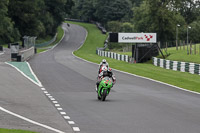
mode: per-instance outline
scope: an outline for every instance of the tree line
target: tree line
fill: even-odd
[[[46,36],[49,35],[54,35],[58,26],[62,23],[66,15],[70,13],[71,9],[71,8],[74,4],[75,3],[71,0],[1,0],[0,5],[0,44],[13,42],[15,41],[19,41],[25,35],[32,36],[36,36],[41,38]]]
[[[100,22],[105,26],[108,31],[115,32],[153,32],[157,33],[158,41],[164,42],[168,41],[172,41],[176,40],[176,34],[178,29],[178,40],[186,40],[187,36],[187,30],[189,33],[189,39],[195,42],[200,42],[200,0],[122,0],[74,0],[75,5],[72,9],[72,14],[68,17],[80,19],[86,21],[96,21]],[[189,26],[192,29],[188,29]]]

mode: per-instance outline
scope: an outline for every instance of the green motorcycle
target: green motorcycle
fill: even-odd
[[[113,87],[113,83],[112,79],[111,79],[108,77],[104,77],[99,84],[97,94],[98,100],[105,101],[106,97],[109,93],[111,89],[112,85]]]

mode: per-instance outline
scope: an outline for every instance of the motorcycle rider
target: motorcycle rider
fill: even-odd
[[[104,58],[100,64],[99,63],[98,73],[99,75],[102,71],[102,67],[105,66],[106,66],[108,69],[109,65]]]
[[[96,85],[96,92],[97,92],[99,84],[101,81],[103,77],[108,77],[112,79],[113,83],[113,86],[116,82],[116,79],[114,74],[113,73],[111,68],[109,68],[107,69],[104,65],[102,68],[102,72],[98,75]]]

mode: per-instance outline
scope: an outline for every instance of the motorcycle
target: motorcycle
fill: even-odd
[[[97,92],[97,96],[98,100],[105,101],[106,97],[107,96],[108,96],[112,86],[113,86],[113,82],[111,78],[107,77],[104,77],[99,84]]]

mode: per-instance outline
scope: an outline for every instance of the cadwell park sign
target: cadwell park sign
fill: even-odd
[[[156,33],[110,33],[110,42],[126,43],[157,43],[157,37]]]
[[[159,55],[159,50],[162,55],[164,59],[165,58],[162,52],[157,43],[157,34],[155,33],[109,33],[109,40],[112,44],[112,42],[117,43],[132,43],[132,57],[131,62],[137,63],[144,62],[145,62],[151,59],[151,58],[156,56]]]

